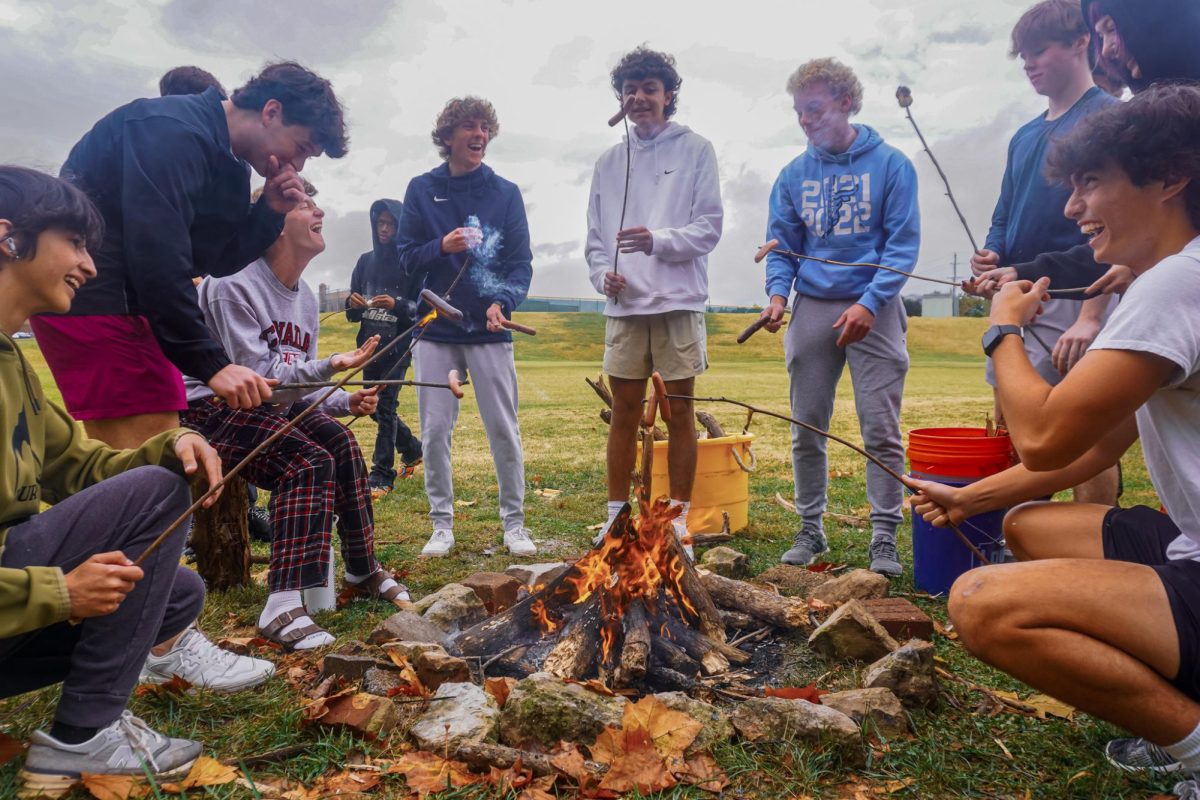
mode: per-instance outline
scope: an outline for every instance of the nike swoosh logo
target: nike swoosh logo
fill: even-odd
[[[674,168],[676,169],[666,170],[665,169],[664,174],[671,174],[676,171],[677,171],[678,168]]]
[[[442,198],[435,196],[433,197],[434,202],[447,202],[449,198]]]

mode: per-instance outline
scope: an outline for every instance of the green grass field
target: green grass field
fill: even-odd
[[[915,798],[968,797],[1109,798],[1146,797],[1169,789],[1170,782],[1124,775],[1107,766],[1100,752],[1105,741],[1120,732],[1078,713],[1072,721],[975,712],[984,697],[953,683],[947,686],[956,704],[914,716],[915,736],[874,745],[865,768],[851,769],[832,756],[800,747],[726,745],[716,755],[732,779],[730,797],[852,797],[855,785],[872,784],[880,797]],[[603,318],[590,314],[526,314],[517,320],[538,328],[539,336],[516,341],[527,486],[562,490],[554,499],[527,494],[528,523],[546,561],[582,552],[590,536],[585,527],[603,520],[606,426],[597,415],[602,404],[582,379],[598,375],[603,345]],[[416,557],[430,531],[420,471],[376,506],[378,551],[385,565],[409,570],[407,581],[417,596],[477,570],[502,570],[514,561],[502,548],[491,457],[469,391],[453,444],[457,498],[478,502],[456,510],[456,549],[448,559],[420,562]],[[245,757],[294,743],[310,743],[307,755],[254,771],[256,777],[277,775],[307,782],[363,751],[379,755],[387,744],[368,744],[347,735],[300,726],[300,699],[283,680],[275,680],[255,692],[229,697],[198,693],[178,699],[136,698],[131,708],[161,730],[203,740],[218,758]],[[908,333],[911,358],[902,421],[904,431],[927,426],[982,425],[992,406],[978,343],[985,319],[913,319]],[[696,383],[698,395],[723,395],[786,412],[788,391],[779,337],[761,333],[742,347],[733,338],[753,318],[749,315],[711,315],[708,321],[711,370]],[[755,573],[773,565],[790,543],[796,518],[771,500],[778,493],[791,497],[789,434],[785,423],[757,417],[752,426],[759,469],[750,478],[750,526],[731,544],[750,555]],[[200,624],[211,636],[248,635],[266,594],[262,586],[211,597]],[[849,450],[830,443],[830,511],[853,516],[867,515],[862,459]],[[858,676],[855,667],[825,662],[796,643],[776,677],[781,686],[818,682],[825,689],[853,688]],[[21,739],[51,719],[56,689],[0,703],[0,728]],[[936,644],[946,670],[988,688],[1026,692],[1030,690],[969,657],[958,643],[938,635]],[[318,615],[318,621],[343,638],[361,638],[389,612],[382,603],[358,604],[343,612]],[[831,561],[865,567],[869,532],[830,520]],[[1138,451],[1125,457],[1125,504],[1156,502]],[[840,391],[832,430],[859,442],[848,376]],[[332,319],[322,333],[322,352],[347,349],[355,332],[344,320]],[[709,408],[729,431],[740,429],[745,415],[727,405]],[[368,456],[374,444],[374,427],[368,418],[353,427]],[[415,392],[401,392],[400,414],[416,428]],[[17,763],[0,768],[0,796],[11,796]],[[52,395],[53,385],[32,342],[22,344]],[[918,597],[915,602],[945,622],[944,600]],[[225,787],[209,790],[208,797],[251,797],[247,790]],[[376,796],[406,796],[398,780],[376,791]],[[893,593],[913,593],[910,574],[894,583]],[[907,522],[901,532],[902,559],[908,563],[910,538]],[[704,792],[680,789],[663,797],[702,797]],[[446,797],[483,797],[479,789],[463,789]]]

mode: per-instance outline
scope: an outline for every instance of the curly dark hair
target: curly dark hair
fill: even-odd
[[[491,103],[485,99],[473,96],[450,99],[435,121],[435,126],[431,133],[431,138],[443,160],[449,160],[450,149],[446,142],[452,135],[455,128],[465,120],[474,119],[487,123],[489,127],[489,142],[499,136],[500,126],[495,110]]]
[[[159,87],[161,96],[200,94],[210,87],[216,88],[224,99],[228,98],[228,94],[217,78],[207,71],[195,66],[181,66],[171,69],[160,78]]]
[[[101,245],[104,233],[103,219],[91,200],[79,189],[66,181],[29,168],[4,164],[0,169],[0,217],[12,223],[11,233],[19,258],[33,258],[36,254],[38,236],[47,229],[60,228],[84,237],[88,250],[95,252]]]
[[[675,58],[671,55],[663,52],[651,50],[643,45],[625,55],[611,71],[611,84],[618,100],[623,101],[622,88],[626,80],[641,80],[656,78],[662,81],[665,91],[672,92],[672,100],[664,107],[664,116],[668,119],[676,113],[682,80],[675,67]]]
[[[1114,165],[1124,171],[1135,186],[1144,186],[1152,181],[1168,179],[1190,179],[1184,194],[1190,221],[1200,229],[1200,84],[1190,83],[1156,84],[1135,95],[1127,103],[1115,104],[1088,116],[1067,136],[1055,142],[1047,159],[1046,174],[1050,180],[1067,184],[1087,171]]]
[[[231,99],[236,107],[247,110],[261,110],[272,98],[282,105],[284,124],[303,125],[312,131],[314,140],[330,158],[340,158],[347,153],[348,142],[343,109],[332,88],[330,82],[297,63],[288,61],[270,64],[243,86],[233,91]]]

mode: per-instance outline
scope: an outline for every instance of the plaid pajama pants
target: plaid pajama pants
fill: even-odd
[[[379,568],[373,550],[373,515],[365,464],[354,434],[325,412],[315,411],[245,466],[241,474],[251,483],[271,491],[270,505],[273,538],[268,583],[271,592],[309,588],[325,584],[333,516],[337,514],[341,554],[347,573],[366,576]],[[191,404],[182,419],[184,425],[205,435],[221,457],[223,468],[229,470],[257,446],[305,409],[297,402],[283,415],[261,409],[235,410],[212,398]]]

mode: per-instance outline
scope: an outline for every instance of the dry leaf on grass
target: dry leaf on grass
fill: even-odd
[[[625,707],[623,718],[623,728],[633,727],[645,729],[650,735],[655,747],[663,758],[681,756],[703,728],[703,723],[686,713],[672,710],[651,694],[634,703],[628,703]]]
[[[554,498],[559,496],[562,492],[562,490],[549,488],[540,488],[535,491],[535,495],[545,498]]]
[[[785,699],[798,699],[821,705],[820,696],[830,692],[817,688],[815,683],[800,687],[765,687],[764,692],[765,697],[777,697]]]
[[[1072,720],[1075,712],[1074,708],[1045,694],[1039,693],[1023,699],[1013,692],[999,691],[993,690],[994,695],[1034,708],[1037,719],[1045,719],[1049,716],[1053,716],[1068,720]]]
[[[478,501],[476,500],[465,500],[459,499],[454,501],[454,505],[458,507],[472,507],[476,505]]]
[[[729,778],[718,765],[714,757],[707,753],[686,757],[687,772],[677,773],[676,777],[682,782],[692,785],[702,790],[714,793],[721,793],[729,784]]]
[[[579,680],[571,678],[564,678],[563,683],[576,684],[595,693],[608,697],[616,697],[617,695],[614,691],[602,682],[596,679],[583,680]]]
[[[95,774],[83,773],[81,777],[81,782],[84,788],[97,800],[129,800],[146,796],[148,788],[139,776],[127,775]]]
[[[575,743],[560,741],[550,754],[551,763],[559,772],[575,781],[581,786],[594,776],[586,768],[585,758],[579,748]]]
[[[887,793],[892,794],[902,791],[912,785],[916,781],[911,776],[903,779],[886,781],[882,787]]]
[[[493,697],[500,708],[504,707],[510,693],[517,682],[514,678],[508,677],[495,677],[493,678],[486,678],[484,687],[485,691]]]
[[[397,648],[384,645],[384,649],[392,663],[399,668],[400,685],[388,689],[387,697],[391,697],[399,695],[403,696],[420,697],[430,696],[431,692],[424,686],[414,669],[410,664],[407,657]]]
[[[610,767],[600,783],[600,788],[620,793],[636,790],[641,793],[661,791],[672,787],[678,782],[665,763],[648,731],[642,728],[636,728],[620,731],[607,727],[598,737],[596,747],[592,747],[594,757],[603,737],[608,734],[606,745]]]
[[[353,685],[330,695],[316,699],[304,706],[302,722],[309,723],[315,722],[328,715],[331,703],[335,703],[340,699],[356,693],[356,689]]]
[[[147,697],[152,696],[163,698],[182,695],[192,688],[192,683],[174,673],[171,679],[161,684],[148,683],[139,685],[135,690],[135,697]]]
[[[468,766],[464,763],[450,760],[426,751],[417,751],[405,755],[387,771],[393,774],[402,774],[405,778],[407,786],[422,798],[452,788],[458,788],[482,782],[483,778],[470,772]]]
[[[238,779],[239,774],[236,768],[222,763],[210,757],[200,756],[194,763],[184,780],[182,785],[184,789],[227,784]]]
[[[7,734],[0,732],[0,766],[23,752],[27,746],[25,743],[12,737]]]

